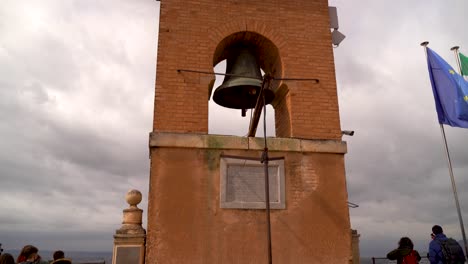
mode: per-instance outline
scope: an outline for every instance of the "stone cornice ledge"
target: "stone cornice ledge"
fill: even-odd
[[[151,132],[149,139],[149,148],[155,147],[160,148],[168,147],[175,148],[193,148],[216,149],[251,150],[263,150],[264,138],[252,138],[236,136],[196,134],[178,133],[159,132]],[[290,138],[267,138],[268,150],[273,151],[313,152],[326,153],[339,153],[343,154],[347,152],[347,146],[345,141],[335,140],[319,140]]]

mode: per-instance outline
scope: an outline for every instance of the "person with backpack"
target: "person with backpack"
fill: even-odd
[[[434,225],[432,228],[432,231],[435,237],[429,244],[429,260],[431,264],[461,264],[465,263],[466,259],[462,248],[459,243],[455,240],[451,238],[447,238],[443,231],[442,227],[438,225]]]
[[[418,251],[417,251],[413,249],[414,247],[413,243],[410,238],[406,237],[402,237],[399,242],[398,248],[393,250],[387,254],[387,258],[390,260],[397,260],[397,264],[418,264],[421,259],[420,255],[419,255]]]

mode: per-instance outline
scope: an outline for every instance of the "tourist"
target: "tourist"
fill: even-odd
[[[31,245],[27,245],[26,247],[25,245],[19,254],[17,258],[16,263],[21,263],[25,261],[26,261],[25,250]]]
[[[435,236],[434,233],[432,233],[430,234],[431,240],[434,240]],[[427,252],[427,257],[429,260],[429,252]]]
[[[7,253],[5,253],[0,255],[0,264],[15,264],[15,263],[14,259],[12,255]]]
[[[70,264],[72,263],[71,260],[65,258],[65,255],[63,251],[59,250],[54,252],[53,257],[54,261],[50,264]]]
[[[402,237],[399,242],[398,244],[399,244],[397,249],[393,250],[387,254],[387,258],[390,260],[397,260],[397,264],[408,263],[418,263],[421,259],[420,255],[419,255],[418,251],[417,251],[413,249],[414,247],[413,243],[410,238],[406,237]]]
[[[64,252],[62,250],[58,250],[54,252],[53,255],[53,259],[54,261],[60,259],[65,258]]]
[[[434,225],[432,228],[432,231],[435,237],[429,244],[429,260],[431,264],[447,263],[465,263],[466,259],[462,248],[459,243],[455,240],[451,238],[447,238],[443,231],[442,227],[438,225]]]
[[[38,249],[35,247],[31,245],[28,245],[24,246],[19,256],[18,257],[18,264],[48,264],[48,262],[43,260],[42,259],[40,255],[38,253]]]

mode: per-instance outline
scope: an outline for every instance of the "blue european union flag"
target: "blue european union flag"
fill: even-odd
[[[439,122],[441,124],[445,124],[454,127],[468,128],[468,82],[463,77],[453,70],[451,66],[436,53],[427,47],[427,56],[429,73]]]

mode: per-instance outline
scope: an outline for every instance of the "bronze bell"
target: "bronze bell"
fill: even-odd
[[[239,46],[232,49],[227,59],[227,66],[226,73],[231,74],[236,76],[226,75],[222,84],[214,91],[213,99],[216,103],[227,108],[242,109],[244,114],[246,109],[254,108],[262,85],[263,79],[252,47],[244,46]],[[264,89],[266,105],[267,104],[271,103],[274,98],[274,93],[269,89]]]

